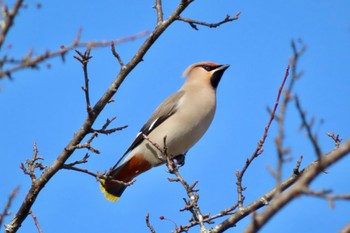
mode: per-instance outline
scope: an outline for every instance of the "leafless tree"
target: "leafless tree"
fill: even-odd
[[[276,93],[276,100],[273,108],[268,111],[270,118],[265,127],[262,126],[262,135],[251,155],[241,169],[236,171],[237,202],[215,214],[206,214],[201,211],[199,199],[200,194],[196,188],[197,182],[190,183],[180,174],[180,166],[174,161],[168,157],[167,166],[170,173],[174,176],[168,181],[180,183],[186,191],[187,197],[183,198],[185,206],[181,210],[190,212],[192,216],[187,223],[180,225],[175,224],[174,232],[187,232],[195,226],[199,226],[202,233],[209,232],[223,232],[233,227],[240,221],[250,215],[254,216],[244,232],[256,232],[287,204],[300,195],[306,195],[324,198],[331,203],[339,199],[346,200],[350,199],[350,194],[332,194],[326,190],[311,190],[310,185],[320,174],[337,161],[349,154],[350,150],[350,139],[342,142],[340,136],[333,133],[327,134],[335,144],[334,150],[322,152],[313,131],[312,123],[308,118],[297,95],[293,88],[302,75],[297,69],[298,59],[305,52],[306,48],[303,44],[299,50],[294,40],[291,46],[293,50],[293,55],[287,68],[281,78],[281,84]],[[182,17],[182,12],[192,4],[193,0],[181,0],[178,5],[168,17],[164,19],[162,1],[156,0],[154,7],[156,11],[157,22],[153,31],[147,31],[113,41],[97,41],[81,42],[79,31],[71,44],[67,46],[62,46],[58,51],[49,51],[33,58],[32,50],[20,59],[3,56],[0,59],[0,79],[11,78],[18,70],[38,67],[48,60],[57,57],[64,59],[68,52],[76,50],[75,58],[81,63],[84,77],[84,85],[83,89],[85,96],[87,116],[84,122],[51,165],[45,166],[42,162],[43,158],[38,155],[38,148],[34,142],[33,156],[21,165],[22,171],[31,178],[31,185],[21,205],[10,222],[5,225],[5,231],[9,233],[17,231],[27,216],[31,215],[39,232],[41,232],[40,225],[35,215],[31,209],[43,188],[56,174],[64,169],[72,170],[85,173],[99,179],[106,176],[106,173],[93,172],[78,166],[88,162],[89,157],[88,153],[81,159],[69,164],[67,161],[77,149],[85,149],[95,154],[100,151],[92,146],[93,140],[100,134],[111,134],[126,127],[109,128],[114,119],[108,119],[100,129],[93,128],[95,122],[108,103],[113,102],[113,97],[130,73],[142,60],[144,56],[158,39],[168,28],[172,23],[179,21],[189,24],[193,29],[198,30],[198,25],[213,28],[238,20],[240,12],[232,17],[228,15],[221,21],[214,24]],[[244,175],[248,170],[257,157],[263,156],[263,149],[272,123],[278,123],[278,135],[275,141],[278,160],[278,165],[276,169],[269,168],[276,181],[275,187],[251,203],[246,203],[244,193]],[[316,155],[315,161],[301,169],[302,155],[297,162],[294,169],[286,180],[282,178],[282,169],[287,157],[289,150],[285,148],[284,141],[285,117],[291,107],[299,111],[302,127],[307,133],[309,140],[313,147]],[[110,47],[121,68],[112,83],[96,103],[91,103],[90,96],[88,66],[91,59],[90,51],[97,47]],[[2,16],[0,43],[0,50],[23,4],[23,0],[17,0],[11,9],[1,0]],[[134,40],[140,38],[146,39],[130,61],[124,61],[115,48],[116,44]],[[15,188],[9,196],[8,200],[0,216],[0,228],[9,213],[11,203],[16,196],[19,188]],[[156,227],[152,227],[149,213],[146,217],[146,224],[151,232],[157,232]],[[167,155],[166,148],[157,148]],[[343,232],[347,232],[349,226],[345,226]],[[77,50],[83,48],[84,52]],[[296,106],[290,106],[293,102]]]

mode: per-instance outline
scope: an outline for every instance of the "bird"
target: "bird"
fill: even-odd
[[[118,161],[107,173],[104,179],[100,179],[100,187],[106,198],[113,202],[117,201],[126,189],[127,183],[132,181],[137,176],[155,167],[165,163],[164,154],[159,148],[167,147],[167,154],[173,158],[181,160],[187,152],[205,133],[213,120],[216,108],[216,91],[224,72],[230,65],[222,65],[212,62],[199,62],[189,66],[184,72],[182,76],[187,78],[182,86],[178,91],[167,98],[158,106],[149,119],[143,126],[132,143]],[[127,157],[121,162],[125,156]]]

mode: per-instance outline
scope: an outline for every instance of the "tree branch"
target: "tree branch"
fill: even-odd
[[[151,224],[149,219],[150,215],[151,214],[147,213],[146,218],[146,224],[149,229],[150,229],[151,233],[156,233],[156,232],[152,225]]]
[[[84,75],[85,86],[82,87],[83,92],[84,90],[85,95],[86,105],[88,115],[93,114],[91,105],[90,101],[89,90],[89,84],[88,71],[87,69],[88,63],[92,57],[90,54],[91,49],[89,48],[83,53],[79,52],[81,51],[76,50],[76,53],[80,56],[74,56],[74,58],[75,58],[82,64]]]
[[[3,225],[5,218],[10,215],[10,211],[11,205],[15,197],[16,197],[20,187],[18,186],[15,188],[14,188],[8,198],[7,203],[6,203],[4,208],[1,214],[0,215],[0,230]]]
[[[38,68],[40,63],[52,58],[59,57],[64,61],[66,55],[70,50],[77,49],[83,47],[89,49],[93,48],[110,46],[112,44],[118,44],[136,40],[149,34],[149,31],[144,31],[131,36],[121,38],[116,40],[102,41],[96,41],[80,42],[80,38],[82,30],[79,30],[74,40],[70,45],[66,46],[61,46],[59,50],[51,52],[48,50],[44,53],[36,57],[32,58],[33,50],[32,48],[24,58],[17,61],[14,59],[10,59],[5,56],[0,60],[0,79],[7,77],[11,78],[13,73],[26,68]],[[7,69],[3,70],[3,66],[8,63],[14,63],[16,64]]]
[[[9,10],[8,11],[7,6],[3,5],[1,11],[2,9],[2,15],[3,21],[0,23],[2,23],[0,35],[0,51],[2,47],[5,40],[10,29],[13,25],[15,17],[17,16],[20,8],[23,2],[23,0],[16,0],[15,5],[14,3],[13,9]]]
[[[286,161],[291,160],[285,156],[291,152],[290,148],[284,146],[285,132],[285,117],[287,112],[287,108],[292,100],[292,91],[296,81],[298,79],[302,76],[302,73],[298,74],[297,71],[297,66],[299,59],[306,49],[306,46],[303,46],[302,49],[298,50],[294,41],[295,40],[291,40],[291,46],[293,51],[293,55],[290,59],[291,75],[290,81],[285,90],[283,94],[283,99],[281,102],[279,114],[275,118],[278,124],[278,134],[275,139],[275,143],[277,151],[277,167],[275,172],[274,170],[274,176],[276,179],[277,188],[282,181],[283,165]],[[275,194],[278,195],[279,193]]]
[[[44,157],[38,156],[39,150],[38,150],[36,142],[34,142],[33,147],[33,154],[32,159],[26,161],[25,164],[26,164],[25,166],[22,162],[20,168],[23,170],[24,174],[29,175],[32,181],[32,183],[36,182],[37,177],[36,176],[35,171],[38,167],[41,170],[45,170],[46,168],[47,167],[43,165],[41,161],[45,159],[42,158]]]
[[[29,213],[32,217],[34,221],[35,225],[37,228],[39,233],[42,233],[42,229],[41,229],[40,225],[36,216],[33,212],[34,211],[30,210]]]
[[[307,167],[300,177],[298,182],[292,187],[274,199],[265,210],[260,213],[255,215],[253,222],[245,229],[244,233],[251,233],[256,232],[268,221],[280,210],[288,203],[305,192],[308,188],[311,182],[323,172],[323,170],[329,167],[350,153],[350,138],[344,144],[337,149],[332,151],[325,155],[321,156],[321,158]]]
[[[197,26],[198,25],[205,26],[211,28],[215,28],[220,26],[225,23],[231,22],[239,19],[241,12],[239,12],[233,17],[229,16],[231,15],[226,15],[225,19],[216,23],[209,23],[201,21],[194,20],[189,18],[178,17],[178,19],[177,20],[185,22],[190,24],[189,25],[194,29],[197,30],[199,30]]]
[[[310,140],[313,147],[318,158],[320,158],[322,154],[322,152],[315,136],[312,134],[311,125],[306,119],[306,115],[304,111],[302,110],[300,102],[298,96],[295,96],[296,109],[298,110],[300,117],[302,121],[302,127],[304,127],[306,129],[307,135]]]
[[[186,180],[182,177],[178,170],[179,168],[176,164],[174,160],[169,157],[171,156],[166,155],[167,161],[167,166],[170,173],[175,175],[177,177],[175,178],[169,178],[169,181],[174,182],[180,182],[185,189],[188,197],[187,201],[184,197],[185,205],[186,206],[180,210],[182,211],[187,210],[191,212],[192,213],[192,217],[190,221],[191,222],[196,223],[192,225],[196,225],[199,224],[200,226],[200,232],[202,233],[206,233],[207,231],[206,227],[205,227],[204,223],[207,222],[209,215],[207,214],[202,214],[202,213],[198,204],[199,197],[198,190],[194,188],[197,185],[198,181],[196,181],[191,185],[188,184]],[[180,227],[181,231],[178,232],[182,232],[183,228],[184,227]]]
[[[111,43],[111,47],[112,53],[117,59],[122,69],[126,68],[124,67],[124,63],[121,58],[119,54],[117,52],[115,48],[115,43]]]
[[[218,233],[223,232],[230,228],[235,226],[239,221],[262,207],[267,206],[265,210],[260,214],[256,214],[253,221],[244,232],[247,233],[257,232],[266,222],[284,206],[293,199],[304,193],[306,188],[316,177],[322,173],[322,169],[330,166],[350,153],[350,138],[343,146],[324,155],[321,161],[317,160],[313,162],[308,166],[299,172],[293,172],[293,174],[282,182],[279,187],[274,188],[262,196],[243,208],[239,208],[234,214],[217,225],[211,228],[209,232],[212,233]],[[283,191],[280,195],[276,196],[278,192]]]
[[[237,187],[238,199],[238,204],[240,208],[243,206],[244,197],[242,192],[246,189],[242,187],[242,180],[245,173],[248,168],[254,159],[260,155],[263,151],[263,146],[267,137],[268,133],[269,130],[272,122],[275,117],[281,94],[288,76],[289,74],[289,65],[286,69],[284,77],[278,91],[274,107],[270,115],[270,118],[266,126],[265,125],[264,133],[252,155],[247,159],[245,164],[241,171],[236,171],[237,182],[236,183]]]
[[[88,114],[86,119],[70,141],[64,148],[52,165],[45,170],[38,179],[33,182],[30,189],[16,214],[10,223],[6,225],[6,233],[16,232],[28,215],[29,211],[43,188],[59,170],[63,168],[65,163],[75,150],[76,148],[91,130],[94,123],[101,112],[110,101],[113,96],[117,91],[129,73],[142,61],[144,56],[154,43],[163,33],[180,15],[190,4],[193,0],[182,0],[177,7],[169,17],[161,23],[155,27],[154,31],[150,34],[133,57],[120,71],[112,83],[102,96],[92,108],[92,114]],[[57,53],[57,55],[65,54],[62,51]],[[67,48],[63,48],[64,51],[67,51]]]
[[[156,0],[156,5],[153,7],[156,9],[157,15],[157,25],[161,24],[163,21],[163,13],[162,4],[162,0]]]
[[[328,201],[330,207],[333,208],[335,207],[334,201],[341,200],[350,200],[350,194],[337,194],[331,195],[332,191],[333,190],[327,190],[315,191],[310,189],[306,189],[304,192],[305,195],[322,198]]]
[[[332,133],[327,133],[327,137],[328,136],[333,139],[333,140],[335,144],[335,149],[339,148],[340,144],[342,140],[342,138],[340,138],[339,134],[335,135],[333,131]]]

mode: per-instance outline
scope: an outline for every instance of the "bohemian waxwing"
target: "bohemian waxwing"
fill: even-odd
[[[137,135],[133,142],[116,164],[107,174],[108,178],[101,181],[101,189],[104,193],[106,198],[111,201],[117,201],[127,187],[126,185],[114,180],[129,182],[142,173],[156,166],[164,164],[164,156],[160,150],[151,143],[163,148],[165,135],[166,137],[167,154],[173,156],[174,158],[183,156],[204,134],[213,120],[216,108],[216,90],[223,73],[230,65],[221,65],[211,62],[200,62],[189,66],[182,75],[187,77],[187,79],[179,91],[168,97],[154,112],[150,118]],[[120,160],[129,154],[121,164],[119,166]],[[145,135],[150,139],[145,141],[144,136]]]

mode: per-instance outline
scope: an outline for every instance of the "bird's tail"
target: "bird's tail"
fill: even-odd
[[[127,186],[121,183],[113,182],[109,180],[103,179],[101,179],[100,186],[101,191],[103,192],[106,199],[113,202],[116,202],[120,197],[126,188]]]
[[[117,201],[125,190],[128,185],[126,184],[134,179],[138,175],[148,170],[153,167],[147,160],[145,160],[142,154],[136,154],[126,161],[121,165],[107,174],[109,178],[105,179],[101,179],[100,188],[104,194],[107,199],[113,202]],[[121,180],[123,182],[117,182]]]

